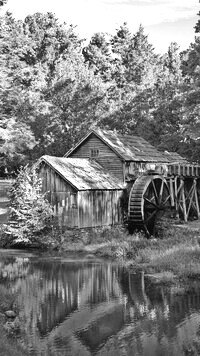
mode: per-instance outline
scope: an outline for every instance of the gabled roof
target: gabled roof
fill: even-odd
[[[76,158],[72,158],[58,157],[45,155],[41,157],[37,163],[37,166],[44,162],[49,166],[62,177],[62,178],[76,189],[79,190],[93,190],[91,189],[100,190],[116,190],[123,189],[123,184],[116,178],[107,172],[98,163],[93,160]]]
[[[168,157],[158,150],[144,139],[138,136],[134,135],[123,135],[113,131],[104,130],[98,129],[93,130],[87,135],[73,148],[65,154],[65,157],[69,157],[73,151],[74,152],[91,134],[94,134],[101,140],[111,148],[122,160],[127,161],[152,162],[160,162],[169,163]]]

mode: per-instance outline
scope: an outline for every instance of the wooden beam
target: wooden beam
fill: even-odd
[[[175,176],[174,181],[174,198],[175,202],[176,218],[180,219],[179,218],[179,213],[178,204],[179,206],[178,201],[178,178],[179,177]]]
[[[194,192],[196,207],[197,213],[197,217],[199,220],[200,216],[200,212],[199,203],[197,191],[197,180],[195,177],[194,182]]]
[[[169,189],[170,193],[171,205],[173,208],[175,205],[175,200],[174,193],[173,182],[173,178],[170,177],[169,182]]]
[[[175,177],[175,202],[177,214],[178,219],[179,217],[179,211],[181,210],[183,214],[183,218],[187,223],[187,214],[186,205],[185,192],[185,188],[184,179],[182,178],[180,178],[180,183],[178,188],[178,177]]]
[[[189,204],[187,210],[187,219],[188,219],[190,211],[191,206],[193,202],[194,192],[194,184],[190,190],[190,194],[188,194],[189,202]]]
[[[181,179],[181,184],[182,186],[181,191],[182,199],[183,209],[183,213],[184,221],[187,222],[187,212],[186,207],[185,192],[185,186],[184,181],[185,180]]]

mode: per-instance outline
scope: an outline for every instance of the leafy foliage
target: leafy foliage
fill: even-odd
[[[53,223],[54,216],[51,205],[49,203],[46,199],[44,194],[41,193],[41,180],[38,176],[35,168],[26,166],[20,169],[19,173],[11,189],[10,195],[11,201],[11,207],[9,223],[6,227],[5,234],[6,232],[7,243],[11,244],[32,244],[37,243],[41,245],[45,242],[41,239],[41,234],[48,230],[50,230]]]

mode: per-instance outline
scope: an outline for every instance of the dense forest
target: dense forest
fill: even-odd
[[[194,41],[186,51],[180,53],[178,44],[174,43],[169,44],[168,52],[163,55],[158,55],[150,43],[143,27],[139,27],[137,33],[131,33],[126,23],[122,24],[113,35],[95,32],[86,47],[85,41],[77,36],[75,26],[62,23],[51,13],[42,14],[38,13],[26,17],[23,21],[14,19],[10,12],[0,16],[0,139],[0,175],[15,173],[21,165],[34,161],[43,154],[62,155],[90,129],[96,126],[107,129],[117,130],[122,133],[137,134],[145,138],[159,149],[178,152],[191,161],[200,163],[200,36],[200,18],[194,29]],[[1,7],[6,1],[0,1]]]

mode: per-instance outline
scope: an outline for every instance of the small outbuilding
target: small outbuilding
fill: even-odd
[[[88,159],[75,158],[55,157],[46,155],[41,157],[37,165],[39,169],[39,174],[42,179],[42,190],[47,193],[47,197],[53,207],[55,212],[60,219],[63,225],[69,227],[74,228],[95,227],[99,226],[120,224],[122,219],[121,208],[121,199],[123,192],[123,183],[99,165],[96,161]]]

